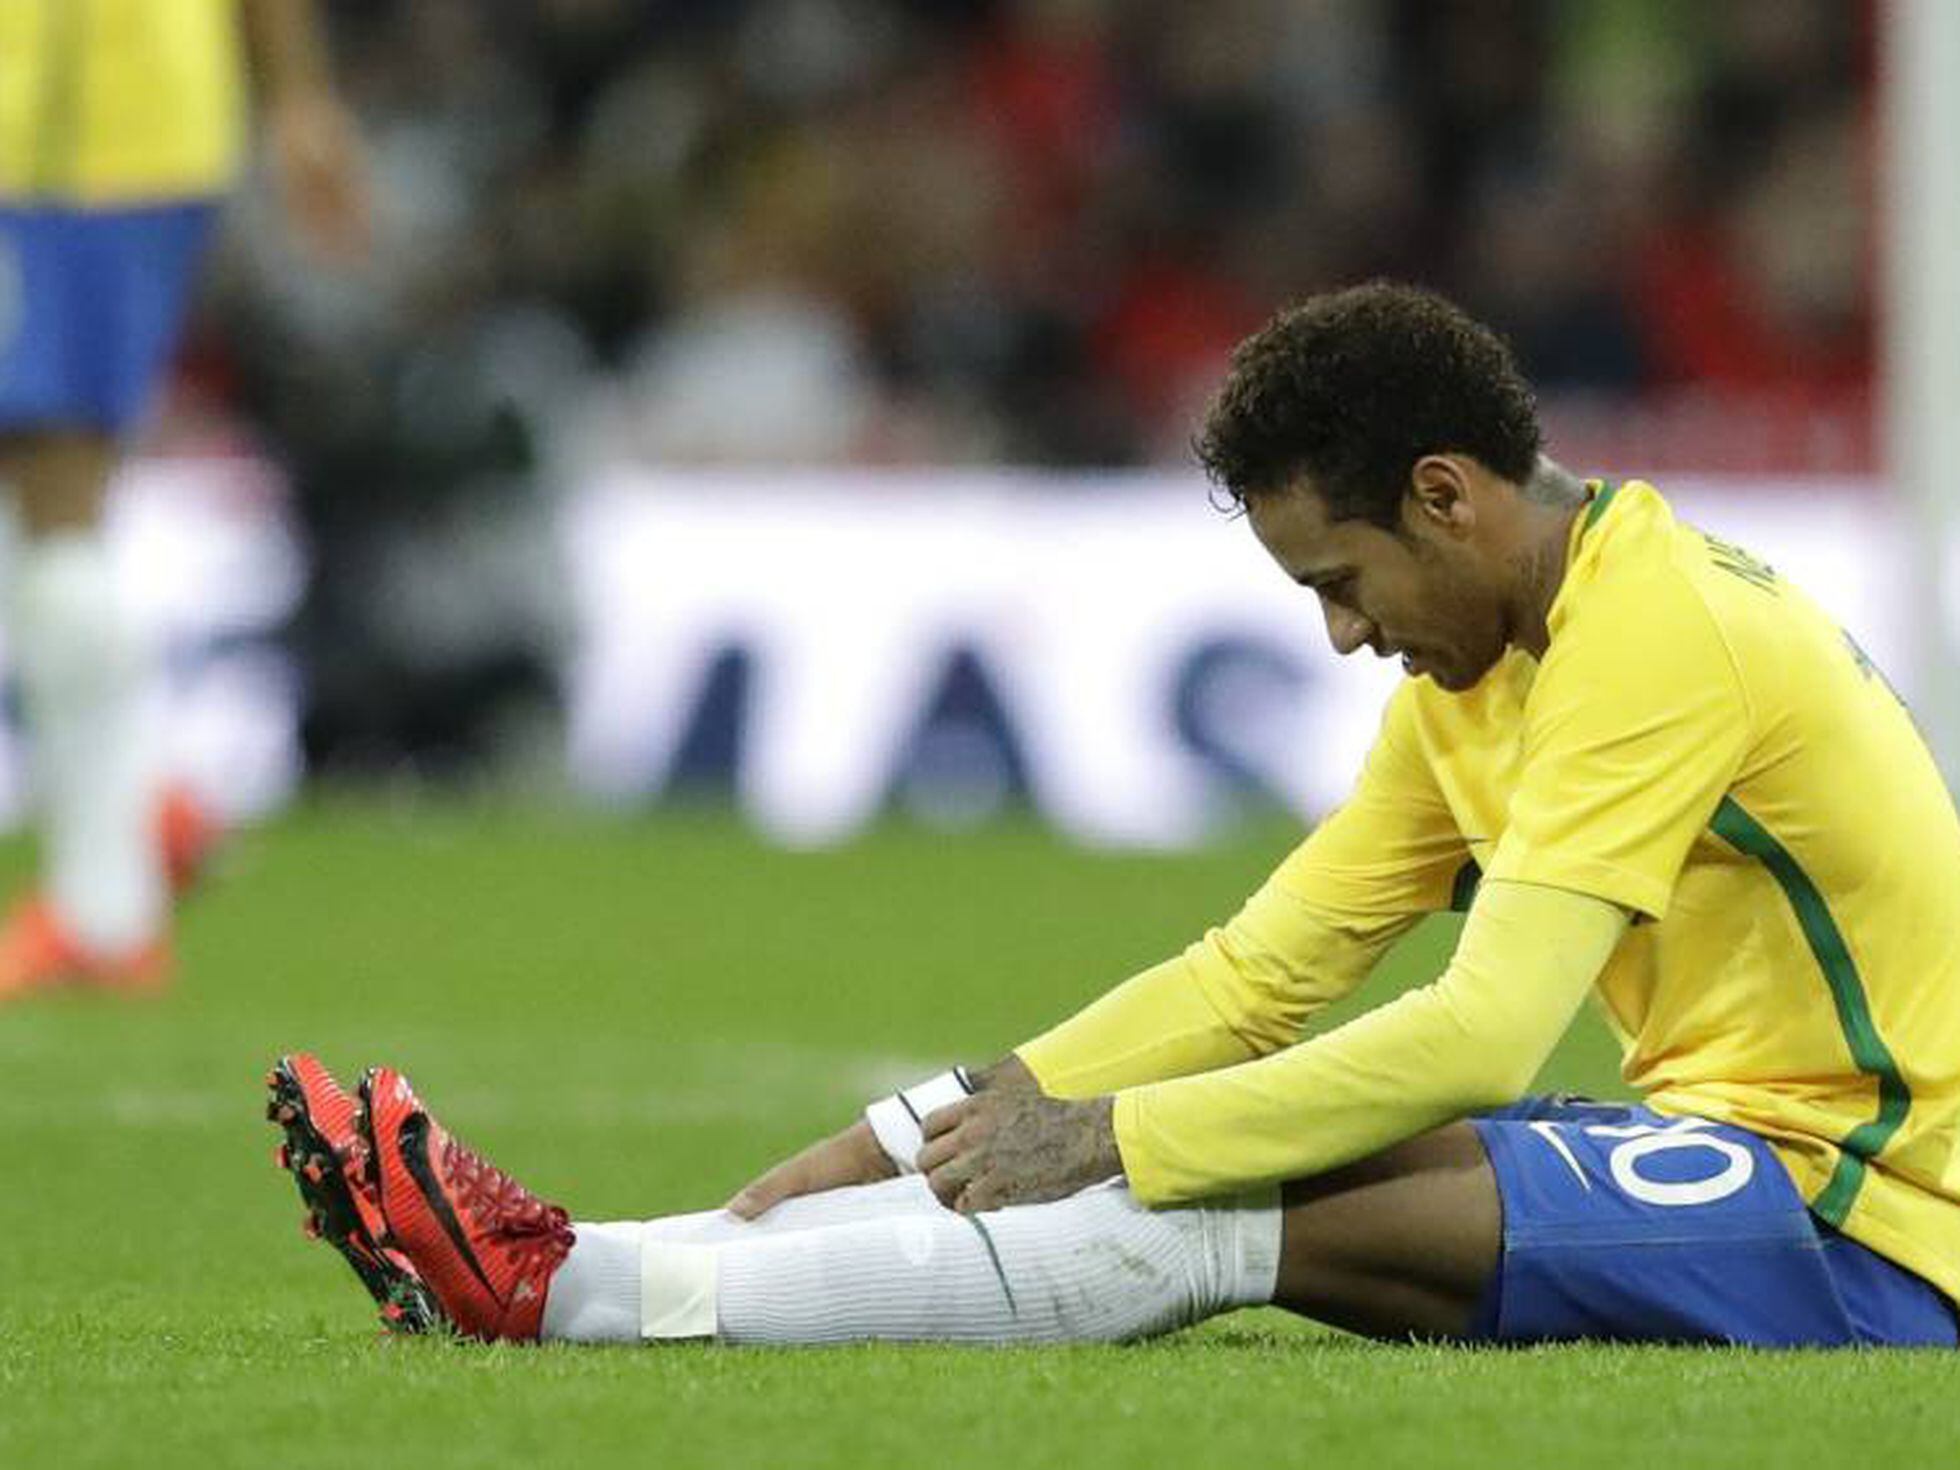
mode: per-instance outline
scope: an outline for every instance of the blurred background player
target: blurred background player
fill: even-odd
[[[30,740],[42,851],[41,884],[13,907],[0,931],[0,997],[78,980],[118,988],[151,988],[167,979],[170,890],[186,882],[213,836],[210,821],[186,793],[165,790],[145,712],[151,649],[121,595],[103,528],[106,490],[174,347],[201,257],[243,154],[246,59],[262,101],[265,142],[288,216],[323,256],[351,260],[366,242],[367,201],[355,131],[333,90],[312,0],[12,0],[0,10],[0,474],[19,516],[21,541],[5,604]]]

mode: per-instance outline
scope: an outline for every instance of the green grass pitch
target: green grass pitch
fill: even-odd
[[[1119,1349],[530,1350],[382,1339],[350,1273],[298,1231],[299,1209],[260,1112],[262,1069],[279,1050],[310,1046],[349,1075],[371,1060],[401,1064],[456,1131],[581,1216],[643,1215],[718,1203],[757,1166],[847,1119],[868,1094],[952,1059],[987,1059],[1228,912],[1290,842],[1275,826],[1191,857],[1090,857],[1024,825],[956,838],[896,828],[830,854],[772,853],[713,815],[619,822],[499,810],[323,805],[241,839],[229,875],[197,900],[181,931],[184,979],[168,999],[135,1005],[67,995],[0,1011],[0,1466],[1070,1466],[1663,1466],[1960,1463],[1960,1365],[1951,1354],[1817,1354],[1585,1349],[1469,1352],[1358,1343],[1262,1311],[1155,1343]],[[1548,1085],[1612,1090],[1611,1045],[1589,1020],[1552,1063]],[[1441,920],[1414,937],[1370,987],[1372,997],[1433,970],[1451,935]],[[25,848],[0,852],[5,877],[26,873]]]

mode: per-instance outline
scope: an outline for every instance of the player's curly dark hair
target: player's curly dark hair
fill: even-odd
[[[1376,282],[1314,297],[1281,313],[1239,345],[1194,446],[1208,476],[1237,509],[1259,497],[1284,491],[1302,474],[1310,477],[1334,520],[1360,518],[1391,529],[1399,524],[1400,506],[1415,461],[1426,454],[1453,451],[1471,455],[1495,473],[1520,484],[1531,477],[1542,442],[1533,398],[1503,340],[1442,297],[1410,285]]]

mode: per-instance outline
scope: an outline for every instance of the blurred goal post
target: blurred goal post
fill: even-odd
[[[1884,269],[1884,439],[1888,472],[1914,527],[1919,663],[1911,678],[1918,718],[1950,782],[1960,777],[1960,544],[1960,82],[1960,4],[1953,0],[1887,0],[1880,6],[1884,154],[1881,233]]]

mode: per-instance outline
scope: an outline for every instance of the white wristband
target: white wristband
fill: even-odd
[[[917,1156],[924,1143],[922,1127],[924,1119],[938,1109],[972,1094],[975,1089],[964,1068],[956,1067],[915,1086],[901,1090],[869,1105],[863,1113],[883,1151],[902,1174],[917,1173]]]

